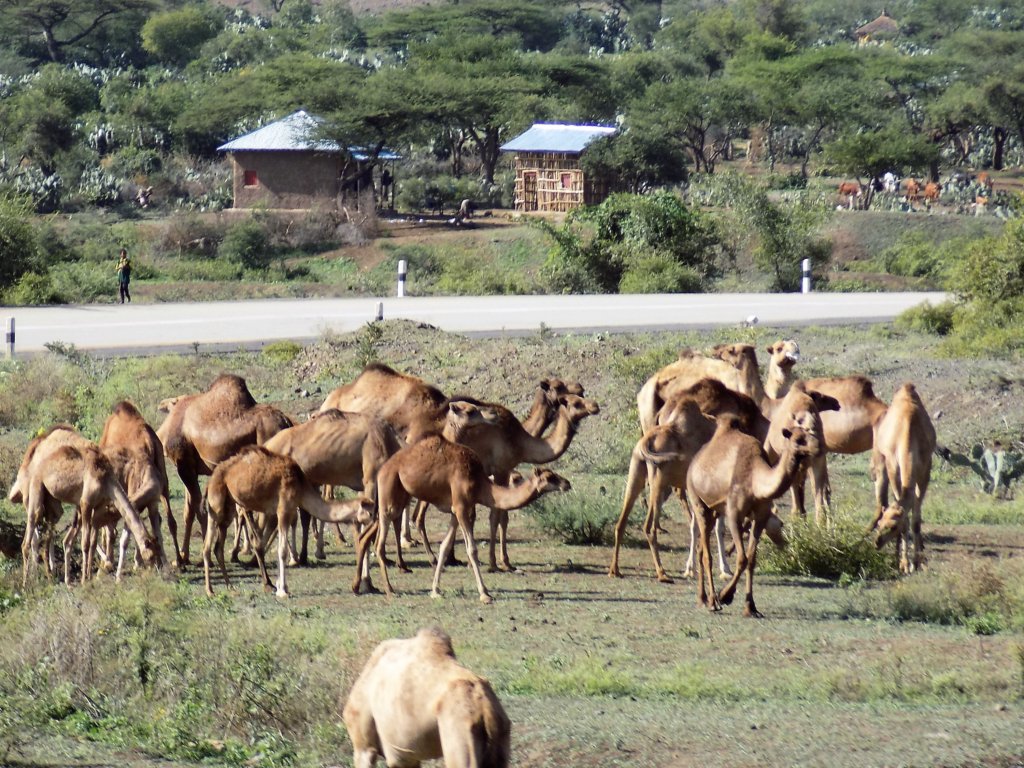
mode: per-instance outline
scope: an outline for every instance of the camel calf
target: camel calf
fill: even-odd
[[[876,545],[879,549],[891,540],[897,540],[897,555],[901,572],[910,573],[920,567],[923,544],[921,533],[921,506],[929,483],[932,457],[936,444],[936,433],[922,401],[913,384],[905,383],[895,394],[889,408],[876,427],[871,465],[876,487],[876,512],[868,531],[877,528]],[[908,557],[911,531],[913,535],[913,557]],[[895,498],[891,506],[888,502],[888,491],[891,486]]]
[[[264,553],[271,534],[276,530],[278,534],[278,582],[276,591],[277,597],[288,598],[285,570],[287,547],[286,533],[297,517],[299,507],[318,519],[335,523],[370,522],[375,507],[374,502],[364,497],[342,502],[324,501],[317,488],[305,476],[297,463],[291,458],[279,455],[258,446],[247,446],[232,458],[220,463],[214,471],[208,486],[209,518],[203,550],[205,584],[207,595],[213,594],[210,578],[211,554],[215,549],[226,586],[230,586],[224,559],[224,547],[227,527],[235,518],[237,506],[243,508],[247,524],[259,530],[256,556],[266,592],[273,589],[265,567]]]
[[[353,761],[356,768],[371,768],[382,755],[389,767],[418,767],[423,760],[443,758],[446,768],[504,768],[509,765],[511,724],[501,704],[487,680],[466,669],[456,660],[449,636],[440,629],[420,629],[414,638],[387,640],[378,645],[352,688],[343,710],[343,718],[353,745]]]

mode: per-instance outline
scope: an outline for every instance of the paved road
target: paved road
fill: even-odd
[[[45,343],[59,341],[82,349],[139,352],[213,346],[250,346],[281,339],[303,340],[317,337],[325,331],[349,332],[374,319],[381,301],[385,319],[404,318],[428,323],[449,331],[480,335],[512,335],[536,332],[542,324],[556,331],[576,331],[701,328],[738,324],[755,314],[763,325],[799,326],[856,322],[882,322],[925,300],[935,303],[946,298],[942,293],[896,293],[842,294],[816,293],[808,294],[685,294],[655,295],[457,297],[362,299],[317,299],[134,305],[96,305],[38,308],[0,308],[0,319],[12,316],[16,319],[16,354],[43,351]]]

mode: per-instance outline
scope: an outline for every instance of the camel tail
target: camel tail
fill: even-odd
[[[651,444],[654,439],[654,435],[646,436],[637,443],[636,450],[644,461],[656,464],[663,464],[681,460],[684,455],[674,452],[660,452],[653,450]]]
[[[310,487],[303,493],[300,506],[313,517],[324,522],[331,523],[348,524],[358,522],[357,518],[362,508],[360,497],[345,501],[324,501],[314,488]]]
[[[485,737],[480,762],[480,768],[507,768],[510,761],[510,736],[511,726],[508,717],[490,686],[485,681],[483,685],[482,720]]]

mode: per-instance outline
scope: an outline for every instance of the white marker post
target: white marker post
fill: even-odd
[[[379,302],[377,306],[377,310],[375,320],[377,322],[381,322],[384,318],[384,311],[383,302]]]
[[[405,285],[407,273],[407,264],[406,260],[399,260],[398,265],[398,276],[397,297],[401,298],[405,296]]]
[[[13,360],[15,355],[15,317],[9,317],[6,321],[5,328],[6,358]]]
[[[807,294],[811,292],[811,259],[804,259],[802,262],[802,287],[801,291],[803,294]]]

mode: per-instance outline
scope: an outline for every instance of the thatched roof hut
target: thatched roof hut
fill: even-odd
[[[872,21],[865,24],[855,30],[855,34],[859,42],[864,43],[878,38],[893,37],[899,34],[900,30],[898,22],[886,13],[888,12],[884,8],[880,15]]]

